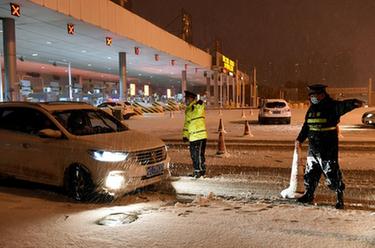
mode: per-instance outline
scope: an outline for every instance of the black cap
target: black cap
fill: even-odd
[[[313,84],[315,85],[311,85],[307,87],[308,89],[308,93],[309,95],[314,94],[326,93],[326,91],[327,85],[319,84]]]
[[[185,92],[184,90],[185,95],[185,98],[192,97],[190,98],[195,98],[198,96],[194,93],[192,92],[186,90]]]

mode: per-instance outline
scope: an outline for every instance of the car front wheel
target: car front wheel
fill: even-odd
[[[94,189],[92,181],[90,175],[85,169],[78,165],[76,165],[69,168],[66,174],[66,180],[65,178],[66,185],[66,189],[69,197],[70,197],[77,201],[84,201],[89,200],[93,193]]]

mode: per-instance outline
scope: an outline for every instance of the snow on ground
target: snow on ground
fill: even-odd
[[[217,140],[218,136],[217,132],[219,124],[219,120],[223,119],[224,128],[226,132],[225,139],[232,140],[295,140],[302,126],[307,109],[292,109],[292,119],[290,125],[258,125],[258,110],[253,110],[251,115],[249,109],[245,110],[246,120],[248,120],[250,125],[250,130],[254,137],[243,137],[245,119],[242,118],[242,110],[224,110],[220,116],[218,110],[206,110],[206,122],[208,133],[208,139]],[[171,139],[182,140],[182,131],[184,119],[184,112],[175,112],[174,118],[170,118],[170,114],[166,112],[164,116],[159,114],[152,117],[138,117],[125,121],[131,128],[139,130],[155,135],[164,139]],[[341,140],[345,141],[356,140],[360,140],[364,139],[370,141],[375,141],[375,128],[363,128],[361,121],[362,114],[367,111],[375,110],[375,106],[370,108],[362,108],[356,109],[342,116],[340,124],[342,135]]]
[[[56,195],[43,196],[43,192],[31,192],[26,189],[17,189],[7,193],[2,187],[0,194],[0,247],[6,248],[25,247],[136,247],[296,247],[375,247],[375,212],[352,210],[341,211],[327,207],[304,206],[293,204],[277,204],[267,200],[261,200],[250,202],[233,201],[217,198],[212,194],[197,197],[191,202],[177,202],[173,196],[154,193],[147,193],[130,195],[112,204],[86,204],[72,203]],[[138,219],[131,223],[109,226],[96,224],[100,220],[110,217],[108,223],[115,224],[116,215],[121,217],[119,221],[128,219],[122,217],[130,215]]]
[[[202,247],[345,247],[375,247],[375,212],[355,209],[337,210],[330,205],[306,206],[297,204],[292,201],[276,201],[271,197],[250,197],[245,200],[216,197],[206,188],[201,188],[192,181],[185,187],[195,186],[194,190],[197,195],[179,195],[150,192],[130,194],[112,203],[76,203],[48,188],[22,186],[12,187],[0,184],[0,248],[29,247],[41,248],[48,247]],[[254,135],[253,139],[286,140],[294,140],[300,128],[306,109],[295,109],[293,113],[292,124],[279,126],[271,125],[261,126],[256,123],[256,113],[246,113],[251,123],[251,130]],[[183,120],[183,113],[176,113],[175,118],[163,117],[137,118],[127,121],[130,127],[169,139],[180,139]],[[222,163],[232,164],[234,158],[240,166],[246,166],[245,162],[252,161],[256,166],[287,167],[291,161],[291,153],[276,151],[266,154],[259,151],[239,151],[232,153],[230,160],[219,160],[209,153],[208,162],[214,165]],[[240,109],[235,111],[224,111],[224,124],[227,131],[226,138],[242,140],[243,126]],[[343,130],[345,140],[375,140],[373,129],[363,129]],[[219,116],[215,110],[207,111],[207,121],[210,138],[216,139]],[[359,125],[361,114],[369,109],[360,109],[343,118],[342,125],[347,127],[351,125]],[[211,179],[203,179],[218,185],[233,182],[240,184],[243,178],[231,178],[227,175]],[[351,161],[354,164],[373,160],[373,155],[369,153],[357,153]],[[173,156],[189,162],[188,152],[175,150]],[[99,221],[110,225],[98,225]]]

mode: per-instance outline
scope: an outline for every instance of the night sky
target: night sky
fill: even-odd
[[[201,49],[212,48],[216,38],[222,42],[222,52],[230,58],[239,60],[240,69],[249,73],[253,66],[257,67],[259,83],[270,85],[282,85],[287,81],[324,82],[330,86],[343,87],[367,86],[368,77],[374,77],[375,67],[375,0],[234,0],[230,1],[214,0],[133,0],[132,5],[133,12],[176,35],[181,33],[180,20],[173,21],[180,13],[182,8],[192,16],[193,34],[193,44]]]

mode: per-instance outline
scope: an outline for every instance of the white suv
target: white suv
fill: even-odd
[[[103,111],[85,103],[70,103],[66,102],[44,103],[11,102],[7,103],[0,103],[0,173],[20,179],[41,183],[65,187],[69,196],[77,200],[87,200],[97,193],[104,193],[119,197],[124,193],[129,192],[141,187],[159,182],[165,177],[169,176],[169,159],[165,145],[162,140],[130,129],[115,118]]]
[[[261,104],[258,117],[259,124],[274,123],[279,123],[290,124],[291,120],[291,110],[288,104],[285,100],[281,99],[264,99]]]

